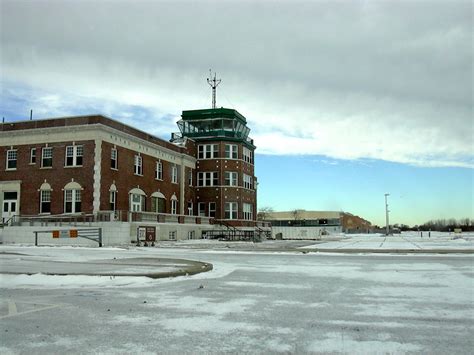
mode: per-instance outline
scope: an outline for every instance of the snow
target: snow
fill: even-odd
[[[301,253],[219,250],[220,245],[205,241],[211,250],[180,248],[94,248],[1,246],[2,258],[17,263],[23,256],[10,253],[28,254],[34,260],[74,262],[133,257],[179,258],[209,262],[215,266],[212,271],[191,276],[163,279],[138,277],[60,276],[32,275],[1,275],[0,301],[17,301],[18,315],[2,318],[2,327],[9,330],[9,337],[3,337],[0,352],[5,353],[73,353],[84,351],[99,353],[302,353],[353,353],[357,354],[388,353],[469,353],[473,346],[474,312],[473,296],[474,280],[472,255],[425,255]],[[24,301],[55,305],[55,308],[24,314],[21,308]],[[469,238],[461,242],[440,234],[431,244],[471,243]],[[371,237],[380,243],[385,237],[354,236],[339,243],[363,240],[372,244]],[[4,316],[8,306],[0,309]],[[413,239],[418,245],[424,242]]]
[[[431,232],[431,237],[428,237],[428,232],[425,231],[422,238],[420,232],[409,232],[398,235],[387,236],[379,234],[360,234],[348,235],[339,241],[332,241],[315,244],[302,247],[304,249],[316,249],[320,250],[331,249],[366,249],[371,250],[375,249],[420,250],[458,250],[465,249],[474,250],[474,233],[467,233],[457,234],[451,233]]]

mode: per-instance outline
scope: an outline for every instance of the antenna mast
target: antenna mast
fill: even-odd
[[[215,109],[216,107],[216,90],[217,86],[221,83],[221,79],[216,79],[216,73],[214,73],[214,77],[212,79],[212,73],[210,68],[209,73],[210,71],[210,76],[211,77],[207,78],[207,83],[211,86],[212,90],[212,108]]]

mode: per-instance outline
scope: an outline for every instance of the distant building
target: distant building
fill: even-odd
[[[262,216],[265,221],[272,224],[273,235],[285,239],[318,239],[321,235],[339,233],[368,233],[372,230],[372,226],[370,222],[360,217],[346,212],[332,211],[317,211],[295,210],[294,211],[274,212],[267,212]]]

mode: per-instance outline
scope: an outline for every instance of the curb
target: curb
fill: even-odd
[[[213,265],[209,263],[191,260],[181,259],[168,259],[160,258],[159,260],[172,260],[181,264],[185,263],[189,265],[184,267],[180,266],[176,271],[162,271],[164,272],[155,271],[130,273],[118,271],[92,272],[72,272],[50,271],[27,272],[5,271],[1,271],[0,274],[21,275],[34,275],[38,274],[54,276],[95,276],[118,277],[128,276],[131,277],[148,277],[154,279],[193,275],[213,270]],[[102,265],[133,266],[154,266],[151,264],[141,264],[129,262],[124,263],[119,261],[127,261],[127,259],[115,259],[118,261],[112,260],[105,260],[102,262],[93,261],[89,262],[61,262],[49,261],[52,263],[58,264],[62,263],[73,264]]]

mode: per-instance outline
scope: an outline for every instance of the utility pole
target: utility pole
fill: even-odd
[[[207,83],[211,86],[212,90],[212,108],[215,109],[216,107],[216,89],[219,84],[220,84],[221,80],[222,79],[216,79],[216,73],[214,73],[214,77],[212,79],[212,73],[210,68],[209,73],[210,71],[210,76],[211,77],[207,78]]]
[[[389,212],[387,198],[390,194],[386,193],[385,195],[385,199],[386,215],[386,234],[388,237],[389,233]]]

